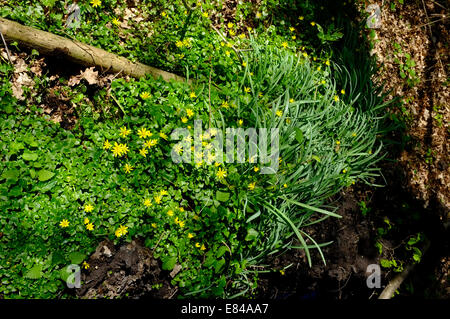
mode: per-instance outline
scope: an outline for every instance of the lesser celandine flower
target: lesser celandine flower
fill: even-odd
[[[186,113],[189,118],[190,118],[195,115],[194,114],[194,113],[192,109],[186,109]]]
[[[111,21],[112,23],[113,24],[117,26],[121,24],[120,23],[117,18],[115,18]]]
[[[120,128],[120,136],[125,138],[126,137],[130,134],[131,134],[131,130],[129,129],[125,126],[124,126]]]
[[[283,48],[287,48],[288,47],[288,43],[287,42],[283,42],[282,45]]]
[[[129,165],[131,164],[126,163],[124,167],[125,174],[126,172],[127,174],[131,172],[133,170],[133,166]]]
[[[138,136],[143,139],[147,138],[153,135],[152,133],[145,128],[142,128],[138,130]]]
[[[187,235],[189,239],[193,238],[195,236],[191,233],[187,233],[189,234]]]
[[[277,116],[280,117],[282,116],[283,112],[280,110],[279,109],[276,113]]]
[[[146,157],[146,156],[148,152],[148,151],[145,147],[143,148],[138,152],[144,157]]]
[[[187,123],[188,122],[188,118],[186,117],[182,117],[181,119],[182,123]]]
[[[227,174],[226,170],[224,170],[221,168],[220,167],[216,174],[216,176],[220,179],[222,179],[226,177],[227,175]]]
[[[67,219],[63,219],[60,223],[59,225],[61,228],[65,228],[69,226],[69,221]]]
[[[91,231],[95,228],[94,227],[93,223],[89,223],[86,225],[86,229],[89,231]]]
[[[248,187],[249,190],[254,190],[256,183],[257,182],[253,182],[249,184]]]
[[[86,204],[84,208],[85,212],[92,212],[94,207],[90,204]]]
[[[93,8],[94,7],[101,6],[101,0],[91,0],[91,2],[90,2]]]
[[[152,203],[150,199],[145,199],[144,202],[144,206],[149,207],[153,206],[152,205]]]
[[[157,204],[161,204],[162,200],[162,196],[160,195],[158,195],[154,197],[154,199]]]
[[[111,145],[109,141],[107,139],[104,143],[103,148],[104,149],[106,150],[111,148]]]
[[[127,231],[128,227],[121,225],[120,225],[118,229],[115,232],[116,237],[120,237],[127,234],[128,230]]]
[[[160,137],[166,140],[168,139],[168,137],[164,132],[160,132],[159,135]]]
[[[196,98],[197,97],[195,92],[191,92],[190,94],[190,98]]]

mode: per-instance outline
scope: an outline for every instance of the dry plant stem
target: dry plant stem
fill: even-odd
[[[3,43],[5,47],[6,52],[8,57],[9,62],[10,62],[12,66],[13,64],[13,63],[11,59],[10,53],[6,42],[2,32],[1,33],[1,28],[0,31],[0,35],[2,39]]]
[[[95,66],[103,70],[108,70],[113,73],[122,72],[132,77],[139,78],[148,75],[168,81],[170,80],[185,81],[183,77],[140,63],[134,63],[125,58],[98,48],[76,41],[69,39],[47,32],[28,27],[6,19],[0,18],[0,31],[5,36],[6,40],[12,41],[16,41],[28,47],[34,48],[42,54],[62,55],[75,62],[87,66]]]

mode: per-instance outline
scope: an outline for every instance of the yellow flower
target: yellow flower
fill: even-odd
[[[341,94],[345,95],[345,90],[343,89],[339,92],[341,92]]]
[[[228,56],[230,56],[230,51],[226,50],[228,51],[225,51],[225,54]]]
[[[243,33],[239,35],[239,38],[244,39],[245,38],[245,34]]]
[[[248,87],[244,87],[244,91],[247,93],[251,92],[251,89]]]
[[[253,182],[249,184],[248,187],[249,190],[254,190],[256,183],[257,182]]]
[[[226,177],[227,175],[227,174],[226,170],[222,170],[222,168],[219,168],[218,172],[217,170],[216,176],[220,179],[222,179]]]
[[[174,150],[178,155],[182,153],[183,149],[181,145],[180,144],[176,144],[178,145],[175,145],[173,149],[174,149]]]
[[[114,157],[119,156],[123,155],[122,154],[122,150],[120,146],[116,141],[114,144],[113,150],[112,148],[113,155]]]
[[[120,225],[118,229],[115,232],[116,237],[120,237],[126,234],[127,234],[128,230],[127,232],[128,227],[121,225]]]
[[[287,42],[283,42],[282,45],[282,47],[287,48],[288,47],[288,43]]]
[[[117,18],[114,18],[112,21],[113,24],[117,26],[121,24],[120,23]]]
[[[64,219],[60,222],[59,226],[62,228],[65,228],[69,226],[69,221],[65,219]]]
[[[120,136],[123,137],[127,137],[130,133],[131,135],[131,131],[130,129],[126,129],[128,128],[124,126],[121,128],[120,129]]]
[[[290,103],[294,103],[294,99],[292,97],[289,101]]]
[[[194,113],[192,109],[186,109],[186,113],[189,118],[193,117],[194,115]]]
[[[261,13],[259,12],[256,13],[256,18],[258,18],[258,19],[262,17]]]
[[[176,46],[179,48],[183,47],[183,45],[184,45],[182,41],[178,40],[176,43]]]
[[[347,171],[346,169],[343,169],[342,172],[343,173],[345,174]]]
[[[149,207],[153,206],[152,205],[152,203],[150,199],[145,199],[144,202],[144,206]]]
[[[103,148],[104,149],[106,150],[111,148],[111,145],[109,141],[107,139],[104,143]]]
[[[223,108],[228,109],[229,105],[227,101],[224,101],[221,105]]]
[[[243,124],[243,120],[241,119],[239,119],[238,123],[241,127]]]
[[[327,81],[323,80],[321,82],[322,85],[326,84],[326,82]]]
[[[276,113],[277,116],[280,117],[282,116],[283,112],[280,110],[279,109]]]
[[[208,14],[209,13],[205,12],[201,15],[203,15],[203,17],[208,18]]]
[[[229,34],[232,36],[236,35],[236,32],[235,31],[231,29],[230,31],[229,29]]]
[[[196,242],[198,243],[195,243],[195,245],[198,249],[199,248],[201,247],[200,243]]]
[[[145,100],[149,98],[151,96],[149,92],[146,91],[142,93],[141,92],[140,97],[144,100]]]
[[[90,266],[85,260],[82,265],[84,269],[89,269],[90,267]]]
[[[168,210],[167,213],[168,216],[173,216],[174,214],[173,210]],[[176,221],[178,221],[178,218],[176,218]]]
[[[285,270],[281,269],[280,272],[280,274],[284,276],[285,274]]]
[[[191,92],[190,94],[190,98],[196,98],[197,97],[195,92]]]
[[[324,63],[328,66],[330,66],[330,61],[328,60]]]
[[[163,189],[163,190],[160,191],[160,195],[163,196],[168,195],[168,191]]]
[[[339,101],[339,96],[335,95],[334,97],[334,101],[337,102]]]
[[[261,92],[259,92],[258,95],[258,97],[261,97],[259,98],[263,97],[263,93]]]
[[[162,198],[162,196],[160,195],[158,195],[154,197],[154,199],[157,204],[161,204]]]
[[[308,57],[308,54],[305,52],[303,52],[303,55],[304,57]]]
[[[285,188],[289,187],[288,186],[286,183],[282,186]]]
[[[161,16],[164,17],[168,16],[167,15],[167,14],[164,10],[162,13],[161,11]]]
[[[202,251],[206,249],[205,245],[203,244],[202,243],[200,250],[202,250]]]
[[[259,167],[255,166],[254,168],[254,172],[258,172],[259,171]]]
[[[138,130],[138,136],[143,139],[144,139],[151,136],[153,134],[145,128],[142,128]]]
[[[289,30],[292,32],[296,31],[295,30],[295,28],[293,27],[289,27]]]
[[[317,71],[321,71],[321,67],[319,67],[321,66],[317,67]]]
[[[133,168],[130,164],[126,163],[124,167],[125,174],[126,173],[130,173],[133,169]]]
[[[89,223],[86,225],[86,229],[90,231],[91,231],[95,228],[94,227],[93,223]]]
[[[156,145],[157,144],[157,140],[155,139],[151,139],[147,141],[144,144],[145,147],[151,148],[151,147]]]
[[[356,132],[353,132],[352,135],[352,137],[356,137],[357,136]]]
[[[144,157],[146,157],[146,156],[148,152],[148,151],[145,147],[143,148],[138,152]]]
[[[157,227],[156,223],[152,223],[151,225],[153,228],[157,228]]]
[[[227,25],[229,29],[233,28],[234,24],[230,22],[227,24]]]
[[[337,145],[340,145],[340,141],[338,139],[336,142]]]
[[[186,117],[182,117],[181,119],[182,123],[187,123],[188,122],[188,118]]]
[[[194,237],[195,236],[191,233],[188,233],[187,237],[190,239]]]
[[[92,212],[94,207],[90,204],[86,204],[84,208],[85,212]]]
[[[301,15],[299,18],[300,21],[304,19],[303,15],[302,17]]]
[[[90,2],[93,8],[94,7],[101,6],[101,0],[91,0],[91,2]]]
[[[311,24],[311,26],[315,26],[316,23],[313,21],[309,24]]]
[[[291,38],[294,40],[296,40],[296,35],[293,35]]]
[[[165,133],[161,132],[159,134],[160,137],[166,140],[168,139],[168,137]]]
[[[89,218],[85,218],[84,220],[84,224],[89,224],[90,223]]]
[[[245,63],[244,61],[242,64],[243,67],[246,67],[247,65],[246,61]]]
[[[184,228],[185,224],[185,221],[179,221],[178,225],[179,225],[180,228]]]

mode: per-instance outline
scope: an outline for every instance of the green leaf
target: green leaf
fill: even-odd
[[[296,139],[299,144],[303,144],[302,143],[304,139],[303,133],[302,132],[299,128],[295,128],[295,130],[296,136],[295,134]]]
[[[390,260],[385,259],[381,259],[380,262],[381,266],[385,268],[388,268],[392,266],[392,264]]]
[[[171,271],[174,267],[177,261],[177,258],[173,256],[162,257],[162,269],[165,270]]]
[[[41,170],[37,173],[39,181],[46,181],[50,179],[55,175],[54,173],[44,169],[42,170]]]
[[[224,202],[228,201],[229,197],[230,199],[230,194],[226,192],[217,191],[216,194],[216,199],[219,201]]]
[[[25,153],[25,151],[22,156],[23,159],[27,161],[33,161],[37,160],[38,156],[36,153],[27,153],[29,152]]]
[[[73,252],[68,255],[68,258],[72,264],[80,264],[86,257],[86,255],[79,252]]]
[[[255,229],[252,228],[247,231],[247,234],[245,238],[246,241],[251,241],[258,237],[258,233],[259,234]]]
[[[25,275],[26,278],[34,279],[38,279],[42,277],[42,265],[36,265],[32,267]]]
[[[5,170],[2,174],[2,178],[8,179],[11,180],[17,180],[17,179],[19,175],[19,171],[16,169],[12,169],[10,170]]]

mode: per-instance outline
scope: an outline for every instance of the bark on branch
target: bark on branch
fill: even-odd
[[[172,79],[178,81],[186,81],[183,77],[140,63],[134,63],[125,58],[98,48],[76,41],[69,39],[47,32],[28,27],[0,17],[0,31],[8,41],[16,41],[21,44],[35,49],[43,54],[50,55],[62,55],[73,61],[82,65],[99,67],[101,70],[115,73],[122,72],[136,78],[142,77],[149,74],[155,78],[161,77],[167,81]]]

